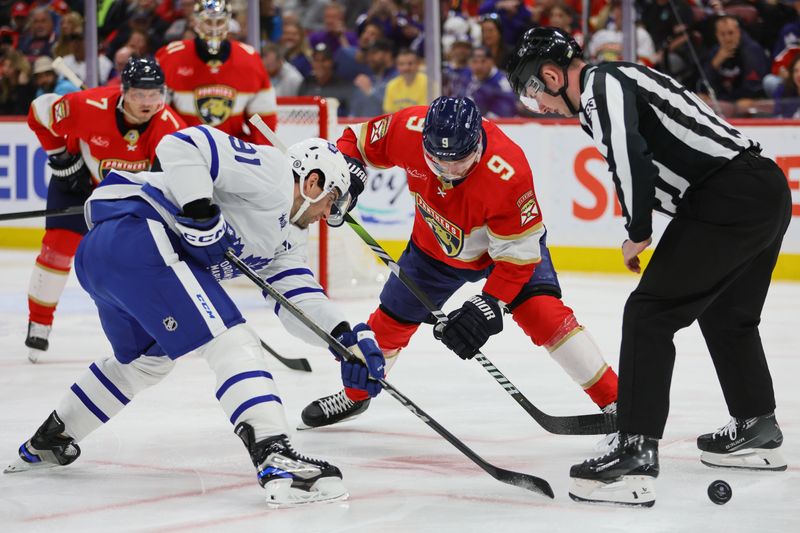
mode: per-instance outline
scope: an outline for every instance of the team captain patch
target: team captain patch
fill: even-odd
[[[374,143],[378,141],[386,135],[388,128],[390,120],[390,116],[387,116],[382,119],[372,124],[372,128],[370,134],[370,143]]]

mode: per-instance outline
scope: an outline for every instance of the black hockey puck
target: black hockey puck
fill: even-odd
[[[732,490],[730,485],[726,482],[722,480],[714,480],[708,487],[707,492],[711,501],[719,505],[724,505],[732,498]]]

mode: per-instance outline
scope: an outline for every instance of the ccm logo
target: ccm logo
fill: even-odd
[[[215,243],[221,238],[225,231],[226,228],[222,227],[212,234],[197,234],[188,232],[184,232],[183,237],[187,242],[197,246],[206,246]]]

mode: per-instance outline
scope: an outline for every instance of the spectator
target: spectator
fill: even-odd
[[[150,50],[148,34],[144,31],[140,29],[133,29],[131,32],[127,41],[123,47],[127,47],[133,50],[133,55],[140,57],[144,57],[150,54]]]
[[[164,44],[183,39],[184,34],[187,29],[191,29],[193,17],[195,0],[180,0],[179,7],[179,17],[174,20],[167,29],[164,34]]]
[[[508,58],[509,48],[503,38],[503,28],[501,19],[498,15],[491,13],[480,17],[481,41],[481,46],[485,47],[491,52],[495,65],[505,65]]]
[[[85,45],[83,31],[73,33],[69,38],[71,46],[71,53],[63,57],[64,64],[69,68],[85,83],[86,79]],[[98,84],[103,85],[107,82],[113,66],[112,62],[106,55],[101,53],[98,60]]]
[[[262,61],[271,81],[273,87],[278,97],[287,96],[297,96],[303,81],[303,75],[292,65],[284,60],[277,45],[273,43],[267,43],[262,50]]]
[[[800,54],[796,54],[790,64],[789,71],[789,75],[784,83],[778,87],[772,95],[775,102],[775,114],[779,117],[800,119]]]
[[[408,48],[414,50],[420,50],[423,37],[424,29],[423,19],[424,17],[424,5],[422,0],[407,0],[405,8],[397,15],[395,32],[392,38],[397,48]]]
[[[495,65],[490,51],[484,47],[478,47],[473,52],[469,61],[470,77],[464,93],[455,96],[470,98],[475,102],[483,116],[488,118],[501,117],[510,117],[515,115],[517,108],[516,104],[517,98],[508,81],[505,73],[499,70]]]
[[[574,26],[575,12],[565,2],[558,0],[550,9],[549,15],[550,25],[551,26],[561,29],[565,32],[573,37],[578,44],[582,47],[584,46],[584,37],[581,31]]]
[[[303,27],[298,22],[291,20],[284,20],[283,32],[279,43],[281,48],[284,59],[294,66],[306,79],[311,75],[311,63],[309,59],[309,48]]]
[[[800,46],[800,0],[794,0],[795,15],[794,20],[786,23],[780,30],[779,35],[775,42],[772,51],[772,59],[776,57],[784,50],[788,48]]]
[[[687,29],[693,22],[693,16],[692,11],[686,0],[654,0],[644,6],[642,13],[642,22],[645,28],[652,38],[656,51],[656,68],[661,71],[675,78],[684,85],[694,88],[699,73],[689,50]]]
[[[31,82],[31,66],[24,54],[17,50],[12,50],[0,61],[0,115],[26,115],[34,96],[35,88]]]
[[[54,20],[50,11],[45,7],[38,7],[30,11],[29,29],[21,35],[19,43],[19,50],[26,55],[29,62],[33,62],[39,56],[52,54],[52,48],[55,43],[56,38],[54,30]]]
[[[513,47],[521,36],[531,25],[532,18],[533,14],[525,5],[521,0],[487,0],[479,7],[479,14],[484,15],[491,14],[495,14],[499,16],[500,25],[503,29],[503,38],[506,45]]]
[[[58,38],[52,49],[53,57],[62,57],[72,52],[71,43],[70,38],[74,34],[83,32],[84,26],[84,20],[80,13],[74,12],[70,12],[62,17],[59,23],[59,27]]]
[[[376,24],[380,26],[385,37],[393,41],[398,31],[397,20],[399,13],[399,9],[394,0],[375,0],[372,4],[368,11],[357,19],[357,26],[360,30],[368,23]]]
[[[310,31],[319,31],[324,29],[324,13],[325,7],[331,2],[328,0],[283,0],[283,9],[284,23],[287,19],[298,23],[300,27],[308,29]]]
[[[393,113],[410,106],[427,104],[427,76],[419,70],[419,57],[412,51],[405,49],[398,53],[396,63],[399,75],[387,83],[383,105],[383,113]]]
[[[360,74],[352,81],[355,88],[351,99],[350,116],[361,117],[372,117],[382,114],[386,87],[390,80],[397,76],[397,71],[394,65],[393,48],[391,42],[386,39],[380,39],[371,45],[366,55],[366,59],[370,74]]]
[[[358,19],[369,10],[373,4],[373,0],[347,0],[345,3],[346,10],[345,11],[345,23],[348,28],[354,28],[358,27]]]
[[[61,76],[56,73],[53,67],[53,60],[47,56],[40,56],[34,63],[32,72],[34,85],[36,88],[35,98],[47,93],[53,93],[60,95],[79,91],[79,88]]]
[[[348,116],[350,96],[352,92],[352,87],[341,80],[334,72],[334,63],[332,54],[324,43],[319,43],[315,48],[312,54],[312,76],[305,79],[299,90],[299,94],[305,96],[322,96],[328,98],[335,98],[339,102],[338,116],[343,117]]]
[[[162,46],[163,36],[169,24],[156,14],[156,0],[137,0],[135,6],[124,23],[106,38],[106,56],[112,57],[118,48],[128,44],[133,32],[142,32],[146,38],[148,48],[157,50]],[[141,38],[137,38],[134,47],[141,47]]]
[[[358,42],[356,34],[346,28],[344,24],[344,7],[338,3],[332,2],[324,8],[324,30],[320,31],[312,32],[309,37],[309,41],[312,48],[314,48],[320,43],[324,43],[327,47],[331,54],[335,54],[341,47],[355,46]]]
[[[718,99],[723,101],[734,102],[739,106],[747,106],[747,101],[765,96],[762,90],[762,80],[768,71],[768,65],[765,51],[745,33],[741,31],[738,20],[730,16],[721,16],[715,23],[715,33],[718,44],[712,49],[704,69]]]
[[[466,37],[452,43],[447,53],[447,60],[443,68],[443,94],[449,96],[454,96],[458,94],[464,94],[466,90],[465,85],[470,82],[471,72],[469,66],[469,60],[472,55],[473,47],[470,41]]]
[[[108,86],[121,86],[121,74],[130,58],[135,55],[133,49],[127,46],[124,46],[117,50],[114,56],[113,69],[106,84]]]
[[[275,5],[275,0],[260,0],[260,6],[259,10],[260,18],[260,27],[261,37],[260,42],[263,43],[267,41],[272,42],[277,42],[282,32],[282,22],[281,11],[279,7]]]
[[[596,64],[604,62],[619,61],[623,59],[622,53],[623,35],[621,28],[621,22],[622,8],[620,0],[612,0],[610,14],[607,20],[605,28],[599,30],[592,35],[588,45],[588,51],[591,61]],[[655,46],[649,32],[637,23],[636,28],[636,50],[638,62],[652,67],[656,60]]]
[[[30,7],[26,2],[18,1],[13,4],[10,11],[11,27],[19,33],[25,30],[28,24],[28,20],[30,12]]]
[[[382,28],[378,23],[368,22],[362,27],[358,40],[357,47],[349,46],[340,48],[334,55],[336,73],[344,82],[351,82],[360,74],[369,74],[370,70],[367,64],[366,58],[369,47],[379,39],[383,38],[383,32]]]
[[[9,51],[17,49],[18,41],[19,37],[17,32],[12,29],[8,26],[2,26],[0,29],[0,57],[4,57]]]

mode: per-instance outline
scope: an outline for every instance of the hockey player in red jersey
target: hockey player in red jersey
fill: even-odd
[[[257,144],[267,144],[267,140],[257,131],[249,129],[244,118],[257,113],[274,130],[277,123],[277,110],[276,95],[258,52],[248,45],[227,39],[228,25],[231,18],[231,6],[229,0],[197,0],[195,7],[195,28],[197,38],[171,42],[156,53],[156,58],[164,71],[173,106],[188,125],[208,124],[229,134]]]
[[[561,299],[560,286],[546,246],[546,232],[534,191],[532,173],[523,151],[493,123],[482,119],[474,103],[468,99],[440,97],[429,106],[417,106],[348,127],[337,143],[343,154],[376,168],[403,167],[407,172],[409,189],[417,206],[410,242],[398,262],[405,274],[414,280],[438,307],[445,303],[464,283],[486,279],[481,293],[464,302],[461,308],[449,314],[446,325],[434,327],[434,334],[463,359],[473,358],[490,336],[503,330],[503,311],[507,311],[536,345],[545,347],[552,357],[604,412],[614,412],[617,395],[617,376],[603,358],[592,339]],[[426,309],[395,275],[390,277],[380,294],[380,305],[368,321],[385,356],[388,370],[421,323],[432,319]],[[310,403],[301,414],[306,427],[326,426],[365,411],[369,403],[366,392],[348,388]]]
[[[155,148],[163,136],[187,126],[173,110],[165,104],[165,89],[163,72],[154,60],[131,58],[123,70],[121,87],[99,87],[65,95],[45,94],[33,101],[28,114],[28,123],[47,153],[52,173],[47,196],[47,209],[55,209],[82,205],[93,189],[110,170],[140,171],[149,170],[155,158]],[[41,250],[36,261],[29,288],[29,325],[25,343],[30,349],[29,358],[33,363],[49,346],[49,336],[57,304],[64,289],[78,244],[87,230],[83,215],[48,217]]]

